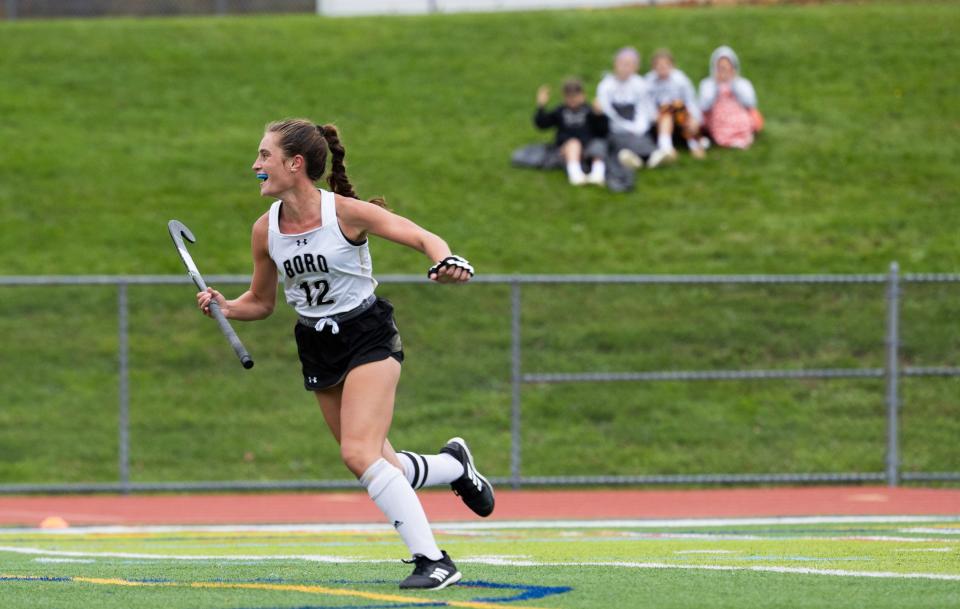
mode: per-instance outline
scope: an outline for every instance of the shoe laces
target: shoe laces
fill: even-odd
[[[430,563],[435,562],[424,556],[420,555],[416,555],[409,560],[401,559],[401,562],[407,564],[414,564],[415,566],[413,573],[415,575],[424,575]]]

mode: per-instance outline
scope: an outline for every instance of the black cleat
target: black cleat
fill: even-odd
[[[495,504],[494,491],[492,486],[487,479],[476,470],[472,456],[466,443],[462,438],[456,437],[450,439],[440,452],[448,454],[457,459],[464,466],[464,474],[450,485],[452,489],[472,511],[482,517],[487,517],[493,512]]]
[[[415,556],[413,560],[402,562],[415,564],[414,572],[399,584],[400,589],[440,590],[461,580],[462,575],[446,552],[442,550],[442,559],[435,561],[423,556]]]

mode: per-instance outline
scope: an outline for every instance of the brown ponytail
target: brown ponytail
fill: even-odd
[[[353,198],[359,198],[347,176],[344,162],[345,150],[339,138],[339,133],[334,125],[316,125],[305,119],[289,119],[270,123],[266,127],[266,131],[280,134],[279,145],[288,158],[299,154],[305,159],[307,175],[313,181],[319,180],[324,175],[328,149],[331,156],[331,170],[327,178],[327,182],[334,193]],[[381,196],[369,201],[381,207],[387,207],[385,201]]]

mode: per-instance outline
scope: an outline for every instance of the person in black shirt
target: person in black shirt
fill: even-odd
[[[607,120],[603,112],[588,104],[584,91],[583,84],[579,79],[569,79],[563,83],[563,103],[550,111],[546,107],[549,101],[550,90],[547,85],[541,86],[537,93],[537,110],[534,117],[534,123],[540,129],[556,129],[555,144],[559,150],[566,164],[566,169],[570,183],[574,185],[592,184],[605,185],[605,165]],[[582,162],[591,160],[591,169],[589,174],[584,174]]]

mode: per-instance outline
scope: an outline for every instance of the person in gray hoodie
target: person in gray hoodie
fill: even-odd
[[[666,49],[660,49],[654,52],[651,62],[652,69],[644,77],[650,86],[653,99],[658,111],[657,124],[657,149],[650,158],[648,166],[654,166],[666,160],[675,160],[677,155],[674,145],[675,135],[683,139],[694,157],[700,159],[706,156],[699,139],[703,118],[692,82],[685,73],[676,67],[672,53]]]
[[[763,125],[763,118],[758,109],[756,92],[751,82],[740,75],[740,62],[735,52],[729,46],[721,46],[712,53],[710,60],[710,77],[703,79],[699,87],[699,103],[704,116],[704,126],[711,139],[719,146],[746,149],[753,143],[755,134],[761,130]]]
[[[597,102],[609,121],[609,156],[607,164],[607,187],[615,191],[627,191],[633,187],[636,169],[643,167],[644,163],[656,149],[650,133],[656,118],[656,112],[647,82],[637,74],[640,63],[640,54],[632,47],[624,47],[618,51],[614,58],[614,71],[603,78],[597,87]]]

